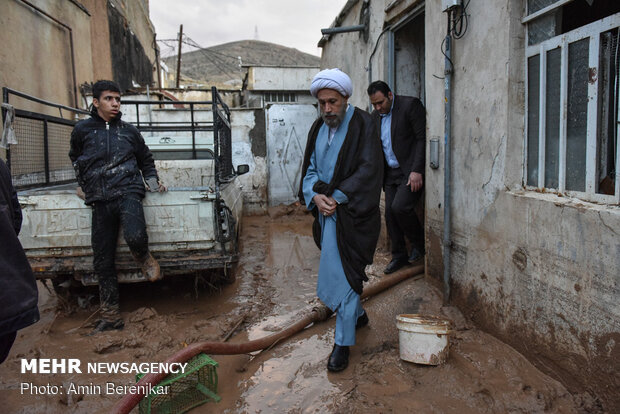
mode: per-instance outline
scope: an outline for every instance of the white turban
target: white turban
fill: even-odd
[[[332,89],[338,92],[345,97],[350,97],[353,91],[352,82],[349,76],[339,69],[335,68],[333,69],[326,69],[320,72],[313,78],[310,89],[311,94],[316,98],[318,92],[322,89]]]

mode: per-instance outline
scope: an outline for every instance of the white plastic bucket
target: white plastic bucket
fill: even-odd
[[[413,314],[401,314],[396,317],[396,325],[399,330],[399,342],[400,358],[406,361],[422,364],[431,365],[438,365],[444,362],[447,358],[448,354],[450,321],[438,317],[425,315]]]

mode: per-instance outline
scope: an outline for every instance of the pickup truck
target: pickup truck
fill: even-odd
[[[233,265],[238,261],[238,236],[243,208],[242,189],[235,177],[248,171],[248,165],[232,166],[230,134],[230,113],[214,87],[211,101],[199,102],[155,101],[129,101],[130,97],[123,97],[123,119],[138,126],[152,151],[160,179],[169,189],[163,193],[147,193],[143,203],[151,251],[160,264],[164,277],[183,274],[208,274],[226,282],[234,281]],[[13,122],[18,142],[7,153],[24,218],[19,238],[37,278],[52,279],[54,287],[80,282],[84,285],[97,285],[97,279],[93,272],[91,241],[91,210],[76,194],[77,184],[67,171],[72,169],[67,155],[70,130],[76,121],[15,109]],[[130,254],[123,238],[119,236],[116,264],[120,284],[146,280]],[[28,131],[39,131],[46,135],[55,122],[64,133],[30,137]],[[139,118],[144,105],[149,105],[149,121],[141,123]],[[45,172],[37,171],[37,164],[30,159],[46,158]],[[40,121],[48,126],[44,128],[23,128],[24,125]],[[4,93],[5,99],[11,94],[27,99],[32,97],[10,90]],[[66,145],[65,151],[50,151],[55,145]],[[44,148],[39,148],[31,142],[44,142]],[[72,109],[81,116],[85,112]],[[55,182],[54,177],[65,178]]]

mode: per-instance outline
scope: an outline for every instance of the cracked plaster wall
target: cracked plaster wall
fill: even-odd
[[[589,392],[602,401],[606,409],[620,408],[620,398],[615,391],[620,385],[620,286],[620,207],[602,206],[561,197],[522,190],[524,130],[524,43],[525,29],[520,20],[524,13],[524,0],[504,0],[496,2],[471,2],[468,10],[471,16],[468,34],[452,43],[454,65],[452,113],[452,242],[451,254],[452,300],[479,324],[511,344],[538,363],[539,367],[563,382],[574,392]],[[427,168],[426,189],[427,272],[438,284],[443,276],[442,236],[443,232],[443,190],[444,82],[431,75],[442,76],[444,58],[439,49],[446,28],[446,16],[441,11],[439,2],[426,2],[426,69],[428,138],[439,138],[441,145],[440,169]]]
[[[231,135],[233,164],[235,168],[241,164],[248,164],[250,168],[248,173],[239,177],[238,180],[243,187],[244,207],[245,214],[266,214],[267,202],[267,176],[265,119],[264,109],[242,109],[232,108],[231,113]]]

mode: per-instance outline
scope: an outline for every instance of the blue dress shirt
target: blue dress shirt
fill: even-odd
[[[398,168],[399,164],[393,151],[391,140],[391,124],[392,112],[394,104],[396,97],[394,96],[390,110],[389,114],[380,114],[381,120],[381,138],[383,150],[388,166],[392,168]]]

